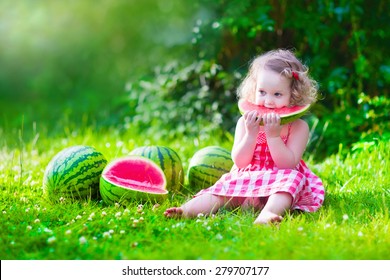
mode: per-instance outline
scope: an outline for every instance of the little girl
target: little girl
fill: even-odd
[[[180,207],[171,207],[164,212],[165,217],[195,217],[199,214],[207,215],[215,213],[222,205],[229,208],[244,207],[253,207],[261,212],[256,219],[254,224],[264,224],[280,222],[286,211],[296,209],[309,212],[315,212],[322,205],[324,198],[324,188],[320,179],[307,167],[302,158],[309,136],[309,128],[306,122],[300,119],[284,125],[280,125],[280,116],[275,113],[260,115],[255,111],[248,111],[237,122],[232,153],[234,165],[231,171],[223,176],[212,186],[197,193],[193,198]],[[289,50],[274,50],[255,58],[250,67],[249,72],[238,89],[238,97],[264,107],[277,109],[290,106],[311,104],[316,101],[317,91],[317,83],[308,76],[308,69]]]

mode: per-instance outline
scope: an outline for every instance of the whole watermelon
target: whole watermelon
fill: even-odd
[[[61,151],[52,158],[45,170],[43,180],[43,188],[44,194],[48,196],[51,200],[58,201],[59,198],[74,198],[78,199],[95,198],[99,195],[99,184],[100,176],[107,162],[103,154],[98,151],[94,148],[89,146],[80,145],[78,146],[72,146]]]
[[[178,192],[184,184],[184,173],[183,169],[182,162],[178,154],[172,149],[168,147],[162,146],[143,146],[137,148],[130,152],[130,155],[135,155],[145,157],[151,160],[161,167],[164,173],[167,181],[167,185],[166,187],[169,192]]]
[[[196,152],[191,159],[188,168],[187,176],[190,190],[196,192],[200,190],[211,186],[224,174],[229,172],[233,165],[230,151],[224,148],[217,146],[208,146]]]

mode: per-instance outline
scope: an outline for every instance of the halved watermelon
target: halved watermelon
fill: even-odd
[[[166,189],[167,182],[164,173],[160,167],[151,160],[140,156],[127,156],[113,160],[107,165],[103,171],[101,176],[99,188],[103,201],[109,204],[120,203],[126,201],[139,200],[143,201],[148,200],[159,201],[166,198],[168,192]]]
[[[265,108],[267,107],[257,105],[245,100],[239,100],[238,105],[241,114],[243,114],[248,111],[256,110],[261,115],[273,112],[279,114],[281,118],[281,124],[284,124],[292,122],[297,119],[304,115],[308,110],[310,108],[310,104],[308,105],[301,106],[285,107],[277,109]],[[262,122],[259,123],[262,124]]]

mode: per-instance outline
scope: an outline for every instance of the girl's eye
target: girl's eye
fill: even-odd
[[[262,96],[266,95],[266,92],[262,90],[259,90],[259,94]]]
[[[276,97],[281,97],[283,95],[281,93],[277,92],[274,94]]]

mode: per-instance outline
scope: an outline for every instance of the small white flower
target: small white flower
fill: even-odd
[[[110,234],[113,234],[114,232],[113,228],[112,230],[111,228],[109,231]]]
[[[101,216],[106,216],[108,214],[104,211],[102,211]]]
[[[297,230],[299,231],[303,231],[304,228],[302,227],[298,227]]]
[[[120,230],[120,234],[125,234],[125,230]]]
[[[115,203],[115,207],[118,208],[120,207],[120,204],[119,203]]]
[[[117,212],[115,215],[116,219],[117,218],[121,217],[122,213],[121,212]]]
[[[110,233],[108,232],[104,232],[103,235],[104,238],[108,238],[111,237]]]
[[[87,243],[87,239],[83,236],[79,238],[79,243],[82,244],[83,244]]]
[[[77,219],[81,219],[83,217],[81,215],[77,215],[76,218]]]
[[[30,210],[30,208],[26,208],[25,211],[27,214]]]
[[[219,233],[218,233],[215,238],[218,240],[222,240],[223,238],[223,236]]]
[[[220,23],[218,22],[213,22],[212,25],[213,30],[214,29],[218,29],[220,27]]]
[[[53,236],[52,236],[48,238],[47,241],[48,244],[53,244],[56,240],[57,239]]]
[[[202,213],[200,213],[196,216],[199,218],[204,217],[204,214]]]
[[[67,230],[65,233],[67,235],[69,235],[73,232],[71,230]]]
[[[30,225],[26,227],[27,230],[31,230],[32,229],[32,225],[31,227]]]
[[[40,220],[39,219],[35,219],[34,222],[35,223],[40,223]]]
[[[130,212],[130,210],[129,209],[125,209],[124,212],[124,214],[129,214]]]
[[[360,230],[358,233],[359,238],[360,237],[364,236],[363,235],[363,234]]]
[[[8,213],[4,210],[4,211],[1,212],[4,214]]]
[[[324,228],[326,229],[332,226],[328,223],[327,223]]]
[[[53,233],[52,230],[48,229],[49,228],[45,228],[44,231],[46,233],[52,234]]]
[[[343,220],[345,221],[349,219],[349,216],[346,214],[343,215]]]

